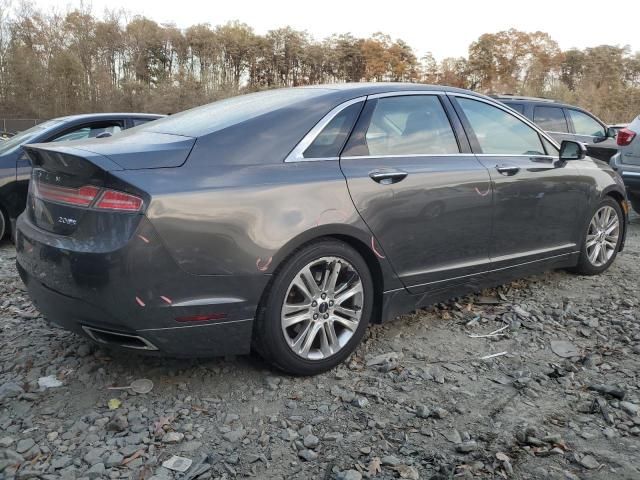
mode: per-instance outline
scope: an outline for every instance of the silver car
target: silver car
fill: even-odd
[[[635,211],[640,213],[640,114],[626,127],[619,130],[616,139],[619,150],[611,159],[611,165],[622,175],[627,191],[629,199]]]

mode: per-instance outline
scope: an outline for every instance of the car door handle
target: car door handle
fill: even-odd
[[[513,165],[496,165],[496,170],[503,175],[507,176],[511,176],[516,174],[520,171],[520,167]]]
[[[378,183],[386,185],[396,183],[404,179],[409,173],[399,170],[376,170],[369,173],[370,178]]]

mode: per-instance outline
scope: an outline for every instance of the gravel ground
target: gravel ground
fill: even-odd
[[[370,328],[364,343],[344,366],[314,378],[293,378],[268,369],[259,359],[248,357],[186,361],[145,357],[105,351],[72,334],[48,325],[33,307],[17,275],[13,245],[6,243],[0,247],[0,478],[225,479],[245,477],[295,479],[430,479],[470,478],[557,479],[640,479],[640,290],[640,217],[633,216],[626,250],[607,273],[598,277],[577,277],[560,271],[532,277],[405,316],[387,325]],[[126,385],[138,378],[149,378],[156,384],[149,394],[107,389]],[[194,462],[184,474],[161,465],[175,455]],[[504,328],[493,337],[474,337]]]

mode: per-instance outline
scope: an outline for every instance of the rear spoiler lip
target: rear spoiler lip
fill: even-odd
[[[27,144],[23,148],[27,154],[32,165],[33,165],[32,159],[30,155],[30,151],[42,151],[57,152],[83,158],[92,163],[96,166],[105,171],[121,171],[125,170],[124,168],[112,160],[105,156],[88,150],[62,145],[63,144],[57,145],[51,143]]]
[[[161,168],[175,168],[184,165],[196,144],[198,137],[193,137],[155,132],[136,132],[134,128],[120,133],[113,137],[106,138],[101,141],[83,139],[69,142],[32,144],[27,146],[37,150],[62,153],[82,157],[105,171],[146,170]]]

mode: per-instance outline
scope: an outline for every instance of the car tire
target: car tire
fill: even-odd
[[[597,275],[607,270],[616,258],[623,238],[624,218],[622,210],[618,202],[610,197],[605,197],[592,212],[589,222],[584,233],[578,264],[570,271],[583,275]],[[606,235],[607,228],[612,228],[610,222],[614,222],[614,214],[617,227],[612,231],[612,235]],[[600,215],[607,215],[606,220]],[[612,237],[615,232],[615,239]]]
[[[8,216],[5,213],[2,207],[0,207],[0,240],[4,239],[9,234],[11,227],[10,229],[10,224]]]
[[[358,346],[368,326],[373,308],[374,292],[373,281],[367,265],[358,252],[346,243],[335,239],[323,239],[301,247],[288,257],[276,271],[272,282],[265,292],[256,319],[253,346],[263,358],[281,370],[296,375],[314,375],[328,370],[343,362]],[[313,280],[315,287],[309,284]]]

